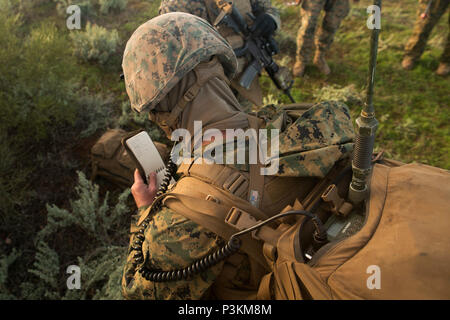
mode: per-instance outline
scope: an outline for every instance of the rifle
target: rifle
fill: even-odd
[[[220,12],[214,24],[215,28],[222,23],[229,27],[238,34],[242,34],[244,38],[244,46],[235,50],[236,57],[241,57],[248,54],[251,58],[250,63],[241,76],[239,83],[244,88],[249,89],[255,77],[260,73],[264,67],[267,73],[278,89],[284,92],[294,104],[295,102],[290,92],[293,82],[289,70],[284,67],[279,67],[271,57],[279,52],[277,44],[272,36],[267,37],[263,36],[255,36],[250,30],[245,20],[237,8],[231,3],[227,1],[217,1]],[[251,19],[256,20],[252,14]]]
[[[429,12],[432,4],[433,2],[433,0],[429,0],[427,4],[427,6],[424,12],[420,15],[421,19],[425,19],[429,16]]]

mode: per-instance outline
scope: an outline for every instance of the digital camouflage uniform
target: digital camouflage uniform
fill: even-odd
[[[278,176],[293,177],[322,177],[329,172],[337,160],[349,157],[353,147],[354,134],[348,108],[343,103],[335,102],[323,102],[316,105],[306,112],[280,134],[280,163]],[[135,239],[133,235],[138,228],[135,224],[148,207],[140,208],[137,215],[133,217],[129,254],[124,273],[123,294],[128,299],[216,299],[212,289],[216,282],[235,290],[247,291],[251,289],[257,291],[252,276],[253,271],[248,256],[243,253],[239,253],[187,281],[155,283],[146,280],[134,270],[132,261],[133,257],[132,244]],[[209,230],[166,207],[155,214],[145,232],[143,251],[147,253],[146,262],[152,269],[163,270],[170,270],[184,268],[196,260],[221,248],[226,242]],[[227,275],[221,274],[225,267],[229,270]],[[236,165],[240,169],[246,171],[245,167]],[[283,157],[283,153],[289,154]]]
[[[174,12],[184,12],[196,15],[206,20],[213,25],[215,17],[211,17],[208,12],[206,3],[209,0],[162,0],[160,6],[159,10],[159,14]],[[256,5],[263,9],[263,11],[271,15],[274,19],[279,29],[281,24],[281,22],[278,10],[272,6],[270,0],[238,0],[233,2],[237,5],[239,5],[239,2],[250,2],[251,5]]]
[[[159,12],[161,14],[173,12],[184,12],[196,15],[206,20],[212,25],[220,12],[214,0],[162,0],[160,5]],[[248,90],[243,88],[238,84],[238,80],[247,66],[249,62],[245,56],[238,59],[238,67],[237,74],[232,84],[232,86],[239,101],[246,111],[251,111],[252,103],[258,106],[262,107],[262,92],[256,77],[251,86]],[[247,13],[252,13],[252,7],[257,7],[264,12],[270,15],[274,20],[279,31],[281,27],[281,22],[278,10],[272,6],[270,0],[238,0],[233,2],[234,6],[238,8],[241,14],[246,20],[247,24],[251,26],[253,22],[249,17]],[[227,27],[222,23],[218,28],[219,33],[229,42],[233,49],[241,48],[244,44],[242,36],[235,33],[232,29]]]
[[[255,278],[256,270],[253,263],[248,256],[241,251],[216,265],[188,280],[168,282],[154,282],[146,280],[138,271],[139,266],[145,265],[153,270],[171,270],[187,267],[195,260],[215,251],[224,245],[225,241],[205,227],[164,206],[151,216],[147,226],[137,225],[139,221],[149,213],[149,207],[139,208],[137,215],[133,216],[131,226],[130,246],[122,280],[122,292],[125,299],[190,299],[217,298],[217,294],[228,290],[236,292],[233,298],[255,298],[260,278]],[[212,28],[192,16],[179,13],[174,13],[161,16],[151,20],[137,29],[127,44],[124,55],[123,64],[126,87],[133,109],[140,111],[152,109],[188,71],[215,53],[219,57],[230,75],[236,69],[235,60],[228,54],[233,51]],[[280,149],[286,156],[281,155],[278,175],[289,177],[323,177],[338,160],[349,157],[353,144],[353,127],[347,105],[337,102],[324,102],[316,105],[296,118],[288,118],[284,111],[273,107],[264,108],[260,115],[266,114],[268,128],[278,128],[283,129],[280,139]],[[139,230],[143,230],[142,250],[144,263],[137,265],[134,259],[135,251],[133,247]],[[286,117],[286,121],[276,121],[281,117]],[[153,46],[159,49],[155,51],[148,49]],[[247,169],[237,165],[240,171]],[[280,126],[282,122],[286,123],[286,127]]]
[[[349,0],[303,0],[301,5],[300,14],[301,24],[297,36],[297,55],[296,60],[305,63],[309,63],[314,52],[314,44],[319,53],[325,54],[333,42],[334,36],[340,25],[342,20],[348,15],[350,7]],[[320,14],[322,10],[325,10],[325,14],[320,28],[316,37],[315,34]]]
[[[426,43],[434,27],[445,13],[449,7],[450,1],[448,0],[433,0],[429,10],[428,15],[424,20],[420,16],[426,11],[429,1],[430,0],[420,0],[417,15],[417,19],[415,23],[413,33],[405,47],[405,57],[411,57],[414,61],[418,60],[425,50]],[[444,51],[440,59],[442,63],[450,64],[450,13],[448,17],[449,21],[449,30]]]

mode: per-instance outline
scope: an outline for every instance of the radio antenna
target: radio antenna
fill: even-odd
[[[369,74],[368,79],[367,98],[362,111],[356,122],[356,138],[352,164],[353,175],[349,188],[348,198],[354,205],[358,205],[368,197],[368,180],[372,167],[372,156],[375,138],[375,134],[378,127],[378,122],[375,117],[375,112],[373,102],[375,76],[378,48],[378,41],[380,29],[374,26],[371,36],[370,50]],[[378,6],[381,15],[381,0],[374,0],[374,6]]]

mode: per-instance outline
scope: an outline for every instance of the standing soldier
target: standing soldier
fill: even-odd
[[[296,62],[293,71],[293,75],[297,77],[304,75],[306,65],[309,63],[314,50],[314,43],[316,48],[313,62],[323,74],[328,75],[331,71],[325,59],[325,55],[333,41],[334,36],[342,21],[348,14],[350,9],[349,0],[300,0],[296,2],[301,5],[300,13],[301,17],[301,25],[298,31],[297,40],[297,49]],[[317,37],[315,37],[315,32],[320,13],[324,8],[325,14],[322,24]]]
[[[405,55],[401,65],[406,70],[412,69],[417,61],[424,52],[427,40],[433,29],[441,17],[446,11],[450,3],[450,0],[419,0],[420,3],[418,11],[418,17],[415,24],[413,33],[405,47]],[[436,70],[436,74],[443,76],[448,75],[450,71],[450,32],[449,32],[445,48],[440,60],[439,68]],[[450,14],[449,16],[449,27],[450,25]]]
[[[281,23],[278,10],[271,6],[271,0],[237,0],[235,1],[225,1],[233,3],[252,30],[258,35],[262,35],[268,38],[277,30],[281,28]],[[225,2],[224,0],[162,0],[159,10],[159,14],[163,14],[173,12],[186,12],[200,17],[206,20],[213,26],[220,13]],[[251,109],[251,103],[261,107],[263,103],[262,94],[262,90],[256,77],[248,90],[239,85],[239,80],[241,75],[248,65],[248,60],[245,56],[238,59],[238,68],[236,77],[232,82],[232,87],[236,94],[240,103],[246,109]],[[219,33],[225,38],[234,50],[238,49],[244,46],[244,39],[242,35],[238,34],[230,28],[221,23],[218,27]],[[254,16],[256,20],[251,20],[250,15]]]

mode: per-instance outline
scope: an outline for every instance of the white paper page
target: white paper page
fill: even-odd
[[[157,189],[161,184],[165,174],[165,165],[156,147],[147,132],[143,131],[138,134],[126,140],[127,145],[133,152],[135,156],[141,165],[148,180],[148,175],[152,172],[157,172]]]

